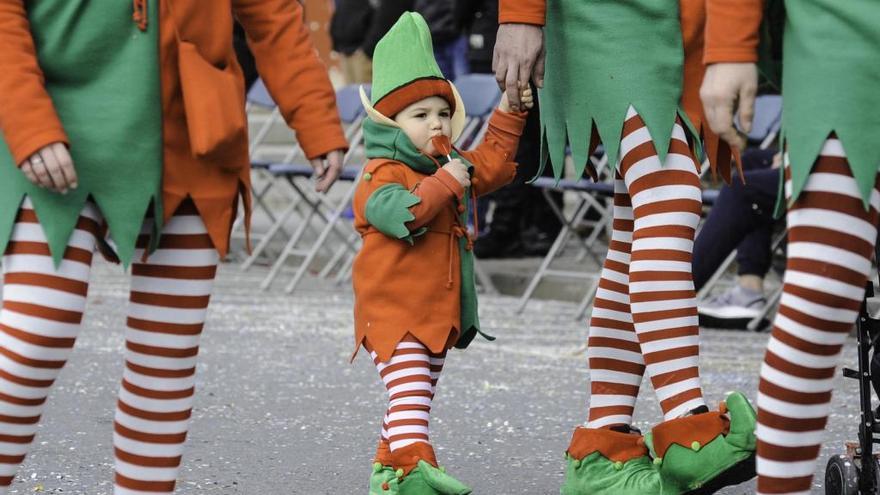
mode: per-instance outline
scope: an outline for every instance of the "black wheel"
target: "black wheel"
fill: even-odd
[[[826,466],[825,477],[825,495],[858,495],[859,490],[858,485],[858,471],[856,466],[850,458],[844,455],[831,456]]]

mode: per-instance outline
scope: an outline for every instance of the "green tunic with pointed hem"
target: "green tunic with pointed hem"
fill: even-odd
[[[790,161],[792,188],[789,204],[794,202],[804,187],[812,167],[829,135],[834,132],[840,140],[867,209],[880,163],[880,86],[880,4],[875,0],[786,0],[787,18],[784,37],[783,92],[783,137]]]
[[[29,196],[47,238],[56,267],[60,262],[79,215],[88,197],[94,198],[108,225],[120,259],[126,264],[130,262],[145,214],[152,202],[157,210],[156,218],[161,219],[162,131],[159,62],[158,3],[154,0],[148,0],[148,27],[143,33],[132,20],[132,3],[118,0],[40,0],[27,3],[28,15],[40,65],[45,77],[46,87],[70,141],[70,151],[78,177],[78,188],[62,195],[32,185],[14,163],[5,141],[0,138],[0,253],[5,251],[20,204],[25,195]]]
[[[678,0],[547,0],[545,36],[546,58],[544,88],[540,91],[542,131],[542,164],[549,156],[556,179],[562,177],[565,146],[570,145],[577,178],[582,175],[587,164],[592,131],[594,124],[612,164],[617,165],[622,131],[628,108],[632,105],[646,124],[662,164],[665,160],[676,117],[681,118],[695,143],[696,134],[685,113],[679,107],[683,81],[683,47]]]

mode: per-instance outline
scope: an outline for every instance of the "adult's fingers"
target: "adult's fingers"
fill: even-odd
[[[496,81],[500,89],[504,91],[506,84],[506,80],[508,61],[506,57],[501,54],[499,50],[496,50],[493,55],[494,60],[493,65],[493,69]]]
[[[544,73],[546,54],[546,50],[542,47],[541,51],[538,56],[531,74],[531,79],[538,88],[543,88],[544,78]]]
[[[740,124],[744,132],[748,133],[752,129],[754,114],[754,110],[756,94],[756,88],[747,84],[740,87],[738,111]]]
[[[319,178],[323,177],[326,171],[326,168],[323,157],[319,157],[321,158],[309,159],[311,165],[314,170],[314,176]]]
[[[49,189],[54,189],[54,185],[43,160],[38,153],[31,157],[30,161],[35,176],[37,180],[37,185]]]
[[[51,149],[45,148],[38,153],[43,158],[45,166],[53,184],[52,190],[61,193],[66,193],[68,187],[66,178],[62,172],[55,156]]]
[[[518,63],[508,65],[504,88],[506,90],[511,110],[515,112],[520,111],[520,103],[521,105],[519,90],[519,74],[521,65]]]
[[[66,146],[62,143],[55,143],[51,146],[51,150],[54,154],[61,169],[62,173],[67,181],[69,187],[74,189],[78,187],[78,177],[73,162],[72,158]]]
[[[331,152],[327,157],[327,164],[323,175],[316,185],[316,192],[324,192],[328,191],[338,178],[342,171],[342,154],[338,152]]]
[[[32,183],[39,186],[40,184],[34,172],[31,164],[29,160],[25,160],[20,167],[20,168],[27,179]]]

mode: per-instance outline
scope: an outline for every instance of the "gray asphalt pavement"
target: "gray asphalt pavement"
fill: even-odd
[[[311,283],[293,296],[260,292],[256,286],[265,272],[261,267],[244,274],[234,265],[222,266],[201,348],[197,400],[178,490],[182,494],[364,494],[384,403],[384,390],[371,363],[362,353],[352,366],[347,363],[353,346],[350,290]],[[585,418],[588,395],[586,361],[582,348],[587,325],[572,319],[573,303],[534,301],[525,315],[515,315],[513,298],[499,296],[481,298],[482,320],[487,331],[499,338],[495,343],[478,342],[465,352],[452,351],[439,384],[431,431],[441,463],[481,495],[556,494],[562,480],[563,454],[573,428]],[[115,396],[122,369],[122,337],[129,279],[118,266],[96,263],[87,315],[74,357],[63,372],[51,398],[34,448],[13,488],[15,494],[37,493],[102,495],[112,493],[112,419]],[[738,389],[755,398],[757,373],[767,335],[707,330],[703,334],[702,372],[704,388],[713,407],[729,391]],[[822,473],[827,455],[840,450],[843,440],[854,436],[858,414],[857,396],[852,383],[838,387],[828,440],[816,473]],[[649,385],[644,386],[637,410],[637,426],[647,431],[660,417]],[[725,489],[727,494],[754,493],[753,483]],[[819,475],[814,492],[822,493]],[[845,354],[854,358],[852,347]]]

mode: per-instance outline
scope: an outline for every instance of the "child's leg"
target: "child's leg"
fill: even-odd
[[[829,413],[831,396],[841,349],[858,314],[876,240],[880,191],[872,191],[870,209],[866,211],[839,141],[828,139],[801,194],[787,215],[788,229],[788,258],[784,281],[784,290],[761,371],[758,400],[758,492],[766,494],[794,493],[807,494],[811,489],[811,481]]]
[[[615,178],[615,187],[612,235],[593,306],[588,339],[588,353],[591,392],[589,400],[589,413],[588,428],[597,428],[630,425],[645,366],[630,310],[629,281],[629,270],[633,223],[633,214],[630,199],[623,179],[618,172]]]
[[[213,284],[218,257],[202,221],[191,203],[184,203],[164,227],[158,250],[149,256],[148,262],[133,263],[130,301],[126,332],[125,367],[115,415],[114,440],[116,463],[115,494],[130,495],[172,493],[177,477],[194,397],[194,382],[199,341]],[[147,240],[143,237],[134,258],[140,260]]]
[[[375,459],[378,462],[387,466],[391,464],[390,453],[390,443],[388,431],[389,425],[389,415],[387,411],[383,418],[379,445]],[[436,387],[445,362],[446,350],[439,354],[429,353],[429,366],[431,381],[431,397],[432,401],[436,391]],[[381,363],[376,362],[376,355],[373,352],[373,359],[378,367]]]
[[[392,452],[418,442],[429,444],[429,425],[430,413],[433,396],[431,352],[419,342],[410,340],[401,342],[387,363],[380,362],[375,352],[370,353],[389,394],[389,406],[386,413],[383,431]],[[435,372],[439,375],[440,369]]]
[[[3,304],[0,314],[0,438],[0,493],[5,494],[32,443],[50,388],[70,354],[79,331],[87,296],[91,263],[101,218],[97,208],[88,202],[79,218],[60,265],[56,268],[50,255],[47,241],[29,200],[25,200],[19,212],[2,264],[4,273]]]
[[[622,137],[620,171],[623,176],[633,205],[634,225],[629,278],[629,288],[633,321],[650,378],[666,421],[704,405],[699,375],[699,332],[696,302],[691,269],[691,258],[695,231],[700,218],[702,203],[697,167],[689,148],[682,126],[676,122],[665,164],[661,164],[646,126],[631,106]]]

